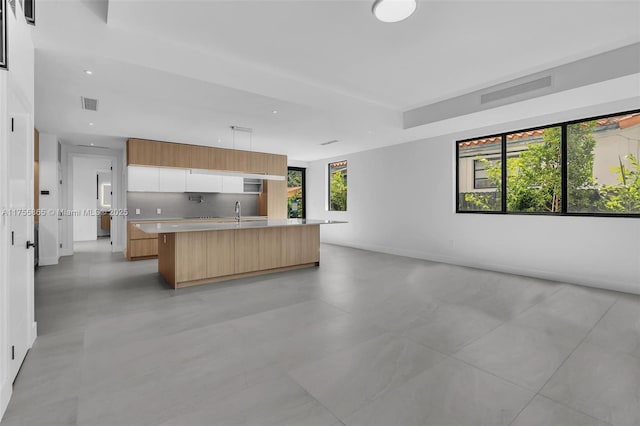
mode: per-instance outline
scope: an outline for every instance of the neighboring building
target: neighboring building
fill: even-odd
[[[625,157],[630,153],[640,159],[640,113],[626,115],[606,118],[598,120],[592,135],[596,141],[594,153],[593,175],[598,185],[615,185],[619,183],[616,172],[612,169],[619,166],[619,159],[623,159],[625,166],[630,167],[630,163]],[[479,160],[483,158],[492,161],[500,160],[501,137],[491,137],[459,143],[459,190],[460,194],[475,192],[495,192],[495,185],[487,178],[486,163]],[[507,145],[508,157],[518,156],[520,152],[527,149],[532,143],[542,143],[544,129],[514,133],[507,135]]]

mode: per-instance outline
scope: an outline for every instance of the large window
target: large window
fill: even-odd
[[[640,214],[640,113],[632,113],[574,123],[567,126],[567,155],[569,163],[567,182],[567,212],[574,213]]]
[[[640,110],[614,115],[570,122],[542,128],[531,129],[457,142],[457,212],[477,212],[541,214],[600,215],[614,216],[619,215],[640,216]]]
[[[559,213],[561,209],[561,127],[551,127],[522,132],[513,133],[506,135],[507,167],[506,196],[507,212],[544,213]]]
[[[501,211],[501,184],[502,180],[501,157],[501,136],[459,142],[458,149],[459,166],[458,171],[458,185],[459,189],[458,208],[465,211]]]
[[[305,179],[305,168],[289,167],[288,170],[288,218],[306,218],[305,205],[305,188],[306,184]]]
[[[347,211],[347,160],[337,162],[329,163],[328,168],[328,198],[329,210],[334,211]]]

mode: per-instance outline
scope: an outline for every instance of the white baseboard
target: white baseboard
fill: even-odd
[[[329,241],[321,241],[325,243],[401,256],[479,269],[537,278],[553,281],[561,282],[590,287],[634,294],[640,294],[640,285],[627,282],[609,280],[605,281],[589,276],[582,275],[575,273],[568,275],[546,270],[538,269],[517,267],[495,263],[488,263],[484,261],[480,263],[460,258],[443,255],[439,253],[431,253],[370,244],[353,243],[345,244],[340,242],[336,243]]]
[[[39,266],[44,266],[57,265],[59,262],[59,257],[40,257],[38,260]]]
[[[12,393],[12,384],[7,380],[0,385],[0,422],[4,415],[10,400]]]

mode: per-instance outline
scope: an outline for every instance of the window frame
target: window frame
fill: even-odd
[[[0,52],[0,69],[8,70],[8,45],[7,38],[8,28],[7,21],[8,5],[7,0],[0,0],[0,28],[2,39],[1,46],[2,52]]]
[[[516,130],[462,139],[455,141],[455,160],[456,164],[455,189],[455,214],[486,214],[531,216],[572,217],[604,217],[627,218],[640,218],[640,213],[568,212],[568,206],[567,155],[568,151],[567,142],[567,130],[570,125],[622,115],[640,113],[640,109],[630,110],[555,123]],[[561,212],[520,212],[507,210],[507,199],[506,195],[507,187],[507,135],[511,134],[545,129],[555,127],[561,127],[561,155],[562,159],[561,170]],[[460,210],[460,144],[466,142],[482,139],[495,138],[501,138],[502,182],[503,193],[501,198],[502,204],[500,210]]]
[[[332,177],[331,169],[332,165],[338,163],[342,163],[342,162],[346,163],[345,169],[349,170],[348,169],[348,160],[340,160],[336,161],[328,162],[327,169],[328,174],[327,179],[327,211],[332,212],[346,212],[348,208],[348,202],[347,207],[345,210],[340,210],[332,209],[331,196],[331,175]],[[348,182],[347,184],[347,199],[348,197]]]
[[[21,4],[25,18],[26,22],[31,25],[35,26],[36,23],[35,18],[35,0],[24,0]],[[31,13],[30,16],[27,12],[27,5],[30,6]]]
[[[301,219],[306,219],[306,211],[307,213],[306,204],[306,168],[289,166],[287,169],[287,172],[292,171],[301,172],[302,184],[302,215]],[[289,211],[286,215],[288,216]]]

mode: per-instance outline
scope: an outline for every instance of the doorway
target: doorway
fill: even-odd
[[[306,218],[306,169],[298,167],[289,167],[288,170],[287,182],[288,186],[287,190],[288,204],[288,218]]]
[[[108,158],[98,157],[74,156],[72,160],[72,210],[74,251],[111,251],[111,222],[112,190],[112,160]]]

